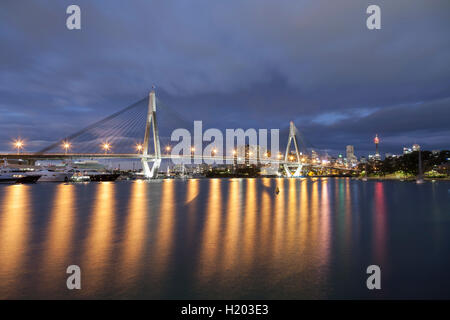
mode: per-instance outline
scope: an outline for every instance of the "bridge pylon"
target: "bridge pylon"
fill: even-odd
[[[290,120],[290,125],[288,142],[287,144],[285,156],[285,162],[284,167],[286,176],[290,178],[293,177],[300,177],[302,174],[302,167],[303,167],[301,162],[299,148],[296,134],[297,130],[294,123]],[[296,166],[295,172],[293,174],[291,171],[288,166],[290,149],[291,143],[293,143],[295,148],[297,163],[293,163],[291,164]]]
[[[159,137],[158,128],[156,117],[156,97],[155,92],[156,91],[152,90],[149,95],[149,100],[147,117],[144,140],[143,151],[142,163],[143,171],[144,175],[148,178],[157,178],[158,172],[161,162],[161,153]],[[151,127],[152,128],[154,147],[154,159],[149,159],[148,155],[150,132]],[[154,162],[150,169],[149,162]]]

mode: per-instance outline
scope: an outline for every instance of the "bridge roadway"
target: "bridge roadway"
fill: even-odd
[[[154,155],[131,154],[97,153],[48,153],[44,154],[30,153],[26,153],[16,154],[10,153],[8,154],[0,154],[0,160],[23,160],[33,162],[39,160],[55,160],[78,159],[135,159],[152,161],[155,159]],[[218,160],[222,161],[226,164],[231,164],[236,160],[236,156],[231,157],[211,156],[194,156],[166,155],[161,155],[161,159],[173,159],[199,160],[197,159],[206,160]],[[299,162],[292,162],[283,160],[271,159],[266,159],[248,158],[248,161],[256,163],[257,162],[264,164],[273,164],[293,166],[298,166]],[[343,167],[317,164],[303,163],[302,165],[306,167],[331,169],[349,171],[356,171],[356,169]]]

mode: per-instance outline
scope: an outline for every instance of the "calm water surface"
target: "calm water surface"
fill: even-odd
[[[420,184],[392,181],[382,182],[324,178],[320,179],[225,179],[141,181],[109,183],[12,185],[0,186],[0,298],[162,298],[241,299],[358,298],[450,298],[450,182]],[[366,267],[373,263],[382,268],[382,291],[374,292],[366,289]],[[80,265],[82,272],[82,290],[69,291],[66,287],[66,267],[73,264]],[[277,185],[281,193],[275,195]]]

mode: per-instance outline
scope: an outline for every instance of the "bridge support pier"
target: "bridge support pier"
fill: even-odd
[[[155,92],[156,91],[152,90],[149,95],[149,101],[147,119],[144,139],[143,154],[142,162],[143,172],[146,178],[157,178],[158,172],[161,162],[161,153],[157,122],[156,119],[156,99]],[[152,127],[155,157],[151,161],[154,163],[150,169],[149,165],[149,160],[145,157],[148,156],[148,152],[150,133],[150,128]]]
[[[300,177],[302,174],[302,167],[299,150],[298,143],[296,135],[296,128],[293,122],[291,120],[290,125],[289,137],[285,155],[285,164],[284,166],[286,177],[291,178],[296,177]],[[289,157],[289,151],[291,143],[293,143],[295,148],[297,163],[293,163],[292,165],[296,165],[297,167],[293,175],[288,165]]]
[[[301,177],[302,175],[302,171],[303,165],[299,164],[294,173],[292,173],[288,166],[288,165],[285,164],[284,166],[286,177],[290,178]]]
[[[150,169],[149,162],[149,161],[145,159],[142,159],[141,162],[142,162],[143,172],[145,177],[150,179],[157,178],[159,167],[160,169],[161,159],[156,159],[152,161],[153,163]]]

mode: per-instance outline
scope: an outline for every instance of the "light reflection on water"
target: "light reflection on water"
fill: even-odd
[[[89,225],[87,231],[87,237],[84,239],[80,239],[80,243],[83,248],[82,252],[81,265],[83,272],[84,281],[91,290],[96,293],[110,280],[107,278],[108,272],[113,266],[113,247],[115,243],[115,227],[116,222],[115,191],[115,184],[110,182],[99,184],[96,190]],[[91,265],[95,268],[90,268]]]
[[[0,186],[0,298],[317,298],[405,298],[450,297],[450,281],[447,273],[450,266],[450,199],[448,182],[417,184],[402,182],[364,182],[347,179],[225,179],[142,181],[114,183],[17,185]],[[366,269],[369,264],[379,264],[382,270],[382,292],[370,292],[365,287]],[[66,290],[66,267],[72,264],[80,265],[82,270],[82,291]],[[280,194],[274,194],[277,186]]]
[[[129,199],[129,218],[125,220],[125,229],[123,238],[120,244],[120,252],[118,260],[119,269],[119,273],[116,280],[120,279],[118,282],[121,286],[128,287],[135,285],[139,280],[138,275],[140,274],[143,261],[142,259],[145,253],[145,245],[147,233],[148,213],[147,201],[146,197],[147,193],[147,183],[138,181],[131,186],[131,193]]]
[[[384,264],[386,247],[386,208],[384,191],[383,182],[375,182],[374,207],[374,228],[375,228],[373,240],[373,246],[375,247],[374,254],[374,260],[379,261],[380,264]]]
[[[45,292],[54,290],[64,284],[66,278],[63,272],[67,266],[62,263],[68,259],[73,249],[75,214],[75,186],[68,184],[58,184],[55,191],[55,198],[51,212],[47,230],[44,232],[47,237],[43,245],[42,261],[39,273],[43,275],[40,280],[39,289],[45,296]]]
[[[21,270],[27,267],[25,261],[30,249],[27,245],[27,241],[30,235],[29,227],[30,221],[30,210],[29,195],[31,187],[23,185],[14,185],[2,190],[3,198],[1,206],[0,235],[0,296],[7,296],[10,288],[20,288],[20,281],[23,277]]]

